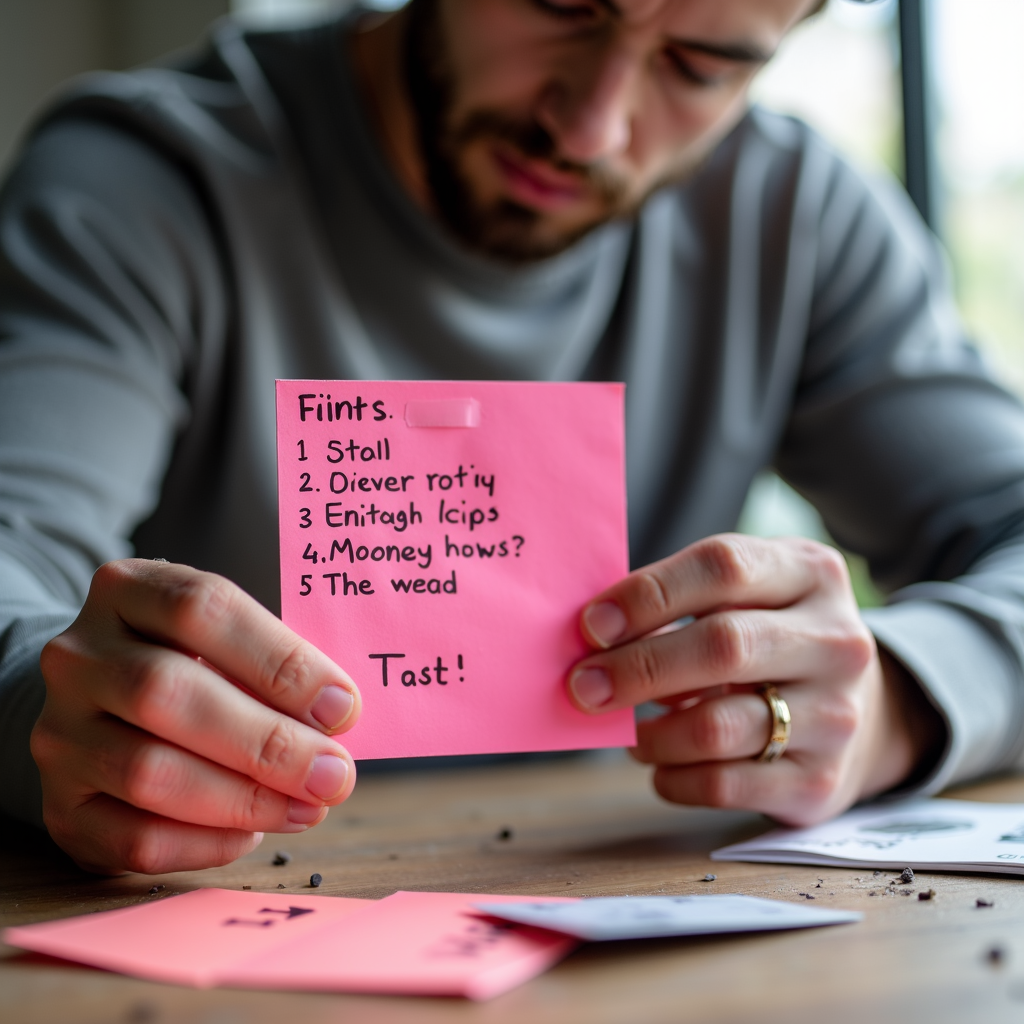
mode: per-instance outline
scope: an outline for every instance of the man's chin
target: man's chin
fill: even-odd
[[[503,202],[500,207],[485,212],[479,211],[460,217],[449,225],[463,243],[478,254],[509,264],[524,264],[552,258],[568,250],[588,234],[605,224],[611,219],[610,215],[596,215],[575,220],[562,220],[511,202]]]

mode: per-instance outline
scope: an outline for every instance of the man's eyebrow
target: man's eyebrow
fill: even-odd
[[[714,43],[680,38],[670,40],[671,44],[682,49],[687,49],[741,63],[754,64],[765,64],[775,55],[773,51],[766,50],[754,43]],[[596,0],[603,7],[615,18],[622,18],[622,11],[616,0]]]
[[[733,61],[750,64],[762,64],[768,62],[774,54],[752,43],[711,43],[702,41],[686,39],[674,39],[670,41],[676,48],[687,49]]]

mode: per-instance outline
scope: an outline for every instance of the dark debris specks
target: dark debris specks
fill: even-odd
[[[977,898],[975,904],[975,908],[990,908],[994,906],[994,902],[981,898]]]
[[[935,890],[931,889],[918,892],[918,901],[928,901],[934,899],[936,895]]]
[[[159,1019],[160,1013],[159,1009],[156,1005],[148,1003],[137,1003],[128,1009],[125,1019],[129,1024],[151,1024]]]
[[[510,841],[513,837],[514,833],[510,827],[506,827],[499,830],[496,837],[500,841]]]
[[[913,884],[915,877],[914,872],[911,867],[908,866],[903,869],[900,876],[900,880],[901,884]]]
[[[151,887],[148,894],[150,895],[154,895],[160,892],[167,887],[163,884],[159,884]]]
[[[309,883],[310,887],[317,888],[321,886],[323,879],[321,873],[314,873],[310,876]]]
[[[276,851],[272,862],[272,866],[284,866],[290,863],[292,859],[291,855],[285,851]]]
[[[709,873],[704,876],[703,881],[706,882],[712,882],[716,880],[718,875]]]

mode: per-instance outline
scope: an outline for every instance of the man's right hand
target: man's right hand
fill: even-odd
[[[47,690],[45,705],[32,734],[32,752],[42,775],[44,821],[52,837],[82,868],[103,873],[189,870],[224,864],[251,851],[265,832],[300,832],[318,823],[353,791],[356,769],[349,754],[330,737],[353,726],[362,706],[356,685],[338,666],[227,579],[179,565],[133,558],[103,565],[95,574],[87,601],[75,622],[43,649],[41,664]]]

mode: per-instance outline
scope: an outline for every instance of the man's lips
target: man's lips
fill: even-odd
[[[579,201],[584,195],[585,187],[577,175],[559,171],[544,161],[528,158],[513,150],[500,145],[493,150],[494,158],[508,191],[514,199],[526,206],[546,210],[558,210]]]

